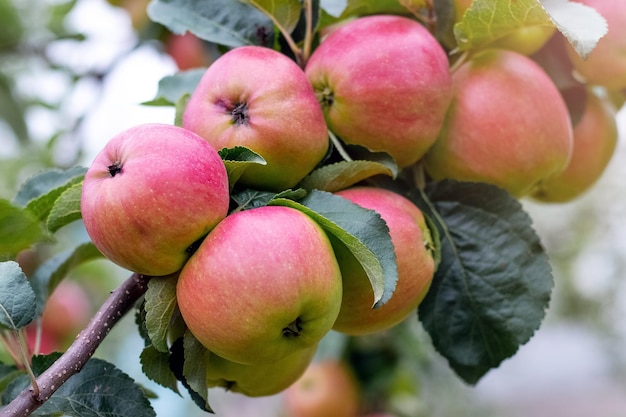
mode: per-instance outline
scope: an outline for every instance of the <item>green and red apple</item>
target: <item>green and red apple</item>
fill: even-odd
[[[274,362],[252,365],[247,365],[229,361],[212,353],[210,357],[206,376],[207,376],[207,387],[221,387],[228,391],[244,394],[249,397],[254,397],[274,395],[283,391],[300,378],[311,362],[317,350],[317,346],[301,349],[285,357]]]
[[[218,150],[240,146],[246,147],[257,153],[265,159],[266,165],[255,164],[244,172],[238,182],[249,187],[278,191],[293,187],[317,165],[326,154],[329,144],[326,124],[312,87],[301,68],[286,56],[274,50],[258,46],[246,46],[233,49],[221,56],[208,68],[191,97],[183,114],[183,127],[197,133]]]
[[[324,112],[329,129],[347,144],[361,145],[372,151],[389,153],[400,167],[406,167],[419,160],[436,139],[452,96],[452,86],[447,55],[435,38],[418,22],[405,17],[385,15],[374,15],[349,21],[330,33],[314,51],[306,65],[305,71],[314,88]]]
[[[442,129],[437,140],[423,160],[427,172],[435,181],[447,178],[463,181],[483,182],[499,186],[518,198],[532,193],[546,180],[562,172],[570,160],[573,148],[572,126],[568,109],[559,91],[550,78],[539,65],[529,58],[516,52],[499,49],[488,49],[477,54],[457,68],[453,74],[454,86],[454,98]]]
[[[357,417],[360,406],[360,389],[354,375],[347,365],[336,360],[327,359],[319,362],[314,361],[299,379],[284,392],[284,403],[287,416],[292,417]]]
[[[267,364],[313,346],[332,328],[341,307],[342,287],[340,270],[328,237],[318,224],[305,214],[295,209],[281,206],[264,206],[234,213],[228,216],[211,231],[181,271],[177,284],[177,302],[184,320],[192,334],[210,351],[228,360],[244,364]]]
[[[381,188],[360,186],[343,190],[335,193],[360,206],[378,212],[387,225],[395,252],[398,271],[398,277],[395,290],[389,301],[377,308],[372,308],[374,297],[372,287],[365,271],[353,255],[346,249],[340,246],[336,247],[336,255],[341,269],[343,282],[343,296],[341,309],[337,320],[334,325],[334,330],[353,335],[369,334],[391,328],[406,318],[418,306],[425,296],[430,286],[434,274],[435,264],[432,254],[433,242],[422,212],[409,200],[400,194]]]
[[[565,170],[558,175],[543,182],[537,191],[533,194],[533,198],[546,202],[568,202],[578,197],[590,189],[601,177],[612,158],[617,144],[618,132],[615,109],[606,97],[601,97],[590,90],[587,94],[586,106],[581,119],[574,127],[574,146],[572,158]]]
[[[201,39],[189,32],[185,32],[184,34],[180,35],[172,33],[168,33],[165,43],[165,51],[173,60],[176,64],[179,70],[183,71],[201,67],[208,67],[211,62],[211,58]]]
[[[127,129],[110,140],[94,159],[85,176],[82,190],[81,211],[86,230],[96,247],[113,262],[136,273],[155,276],[167,275],[179,270],[190,256],[190,247],[208,233],[227,213],[229,205],[229,187],[226,169],[217,152],[204,139],[190,131],[174,126],[162,124],[144,124]]]

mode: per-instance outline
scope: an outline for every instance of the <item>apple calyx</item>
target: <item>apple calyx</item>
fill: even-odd
[[[122,172],[122,165],[120,161],[117,161],[112,164],[108,166],[108,171],[111,176],[111,177],[115,177],[118,174]]]
[[[231,115],[231,119],[232,123],[236,126],[245,126],[249,125],[249,116],[248,103],[244,102],[239,102],[233,103],[228,100],[221,100],[217,103],[226,110],[225,111]]]
[[[331,108],[334,103],[334,92],[327,86],[325,86],[324,89],[316,94],[318,101],[322,107],[323,108]]]
[[[302,324],[302,320],[298,317],[287,326],[281,330],[284,337],[291,338],[296,337],[300,335],[303,329]]]

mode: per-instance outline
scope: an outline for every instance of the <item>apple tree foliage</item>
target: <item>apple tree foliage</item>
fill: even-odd
[[[418,317],[434,346],[461,379],[473,385],[527,342],[542,323],[554,285],[549,260],[522,204],[503,190],[483,183],[429,182],[419,168],[399,170],[388,156],[341,143],[334,137],[332,155],[295,188],[275,193],[237,187],[237,179],[250,165],[266,163],[260,156],[243,147],[220,151],[229,175],[234,211],[266,205],[282,205],[298,209],[315,219],[334,240],[347,246],[368,273],[374,292],[373,307],[392,298],[398,272],[387,228],[378,214],[330,193],[364,181],[399,191],[417,204],[425,214],[435,240],[436,273],[427,296],[418,309]],[[145,347],[139,359],[147,377],[176,392],[180,381],[200,408],[210,412],[204,368],[208,352],[188,333],[168,346],[168,332],[183,324],[176,306],[175,281],[162,277],[151,278],[132,275],[109,299],[65,355],[28,357],[23,328],[40,317],[47,298],[72,268],[102,256],[90,242],[78,242],[75,248],[50,257],[28,278],[15,260],[20,252],[34,245],[53,242],[57,231],[81,218],[80,200],[84,166],[65,169],[46,169],[24,181],[12,200],[0,199],[0,334],[15,363],[0,365],[0,416],[18,410],[18,415],[125,416],[155,416],[148,400],[149,394],[115,366],[103,360],[90,358],[100,341],[120,317],[133,309]],[[477,50],[523,26],[553,26],[563,33],[581,56],[587,55],[607,29],[602,17],[585,6],[565,0],[476,0],[455,26],[452,1],[408,0],[371,2],[364,0],[153,0],[147,9],[151,19],[177,34],[189,31],[223,51],[245,45],[260,45],[280,50],[302,64],[310,54],[323,28],[348,17],[382,13],[400,14],[419,18],[446,46],[454,36],[454,53]],[[145,105],[177,107],[177,125],[188,98],[204,72],[201,68],[166,77],[159,83],[157,96]],[[10,19],[10,2],[1,1],[0,47],[9,48],[11,39],[19,39],[21,28]],[[11,116],[6,100],[0,100],[0,114],[20,138],[26,134],[23,120]],[[0,76],[0,93],[10,98],[9,86]]]

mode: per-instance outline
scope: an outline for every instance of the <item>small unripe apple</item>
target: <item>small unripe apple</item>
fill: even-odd
[[[317,165],[325,155],[329,146],[327,129],[323,115],[312,88],[301,68],[286,56],[274,50],[257,46],[246,46],[233,49],[221,56],[209,67],[190,98],[183,116],[183,126],[201,135],[216,149],[244,146],[261,155],[268,165],[253,165],[245,171],[239,182],[250,187],[278,191],[293,187]]]
[[[294,383],[305,371],[311,362],[317,350],[317,345],[309,348],[301,349],[283,358],[271,363],[252,365],[246,365],[229,361],[214,354],[211,354],[207,371],[207,387],[221,387],[228,391],[240,393],[250,397],[268,396],[280,393]]]
[[[227,213],[229,205],[229,185],[225,167],[217,152],[200,137],[192,132],[175,126],[160,124],[144,124],[127,129],[110,140],[96,157],[86,173],[82,189],[81,206],[82,216],[86,229],[94,244],[105,256],[118,265],[137,273],[156,276],[168,275],[179,270],[190,255],[189,248],[197,241],[205,236]]]
[[[424,165],[428,173],[436,180],[448,178],[464,181],[484,182],[501,187],[518,198],[532,192],[545,180],[563,171],[571,156],[573,145],[572,128],[568,109],[557,87],[541,67],[529,58],[516,52],[499,49],[489,49],[476,54],[453,73],[454,87],[454,98],[439,137],[424,159]]]
[[[312,54],[306,66],[305,71],[315,90],[323,109],[329,129],[347,143],[364,146],[372,151],[385,152],[392,156],[400,167],[405,167],[419,160],[436,139],[451,98],[451,80],[446,53],[434,37],[418,22],[405,17],[385,15],[376,15],[356,19],[342,25],[328,35]]]
[[[183,71],[200,67],[209,67],[211,60],[202,40],[189,32],[187,32],[181,35],[169,33],[165,41],[165,50],[175,62],[179,70]]]
[[[574,127],[574,146],[572,158],[565,170],[558,175],[543,182],[540,187],[533,195],[535,199],[546,202],[565,202],[573,200],[591,188],[603,174],[613,155],[617,144],[618,132],[614,107],[607,99],[599,97],[590,90],[587,95],[586,105],[582,117]]]
[[[431,250],[433,245],[429,231],[422,213],[411,201],[397,193],[382,188],[366,187],[354,187],[335,193],[362,207],[377,211],[387,224],[396,256],[398,271],[398,278],[395,291],[389,301],[376,309],[372,308],[374,297],[372,287],[365,271],[353,255],[343,247],[336,247],[336,256],[341,269],[343,282],[343,293],[342,306],[337,320],[334,325],[334,330],[353,335],[367,334],[390,328],[403,320],[416,308],[426,295],[434,274],[434,261]]]
[[[300,350],[314,346],[332,328],[340,309],[342,290],[340,271],[330,241],[320,226],[305,214],[293,208],[274,206],[265,206],[231,214],[212,230],[182,270],[177,285],[177,300],[183,318],[192,334],[209,350],[230,361],[246,364],[259,364],[273,362]]]
[[[284,400],[287,416],[292,417],[357,417],[360,405],[360,391],[355,377],[346,365],[341,362],[329,359],[311,364],[299,380],[284,391]]]
[[[584,77],[587,83],[604,86],[611,90],[617,90],[626,88],[626,8],[624,2],[619,0],[574,0],[597,10],[606,20],[608,24],[608,33],[602,37],[586,59],[580,57],[569,43],[566,44],[571,61],[578,73]]]

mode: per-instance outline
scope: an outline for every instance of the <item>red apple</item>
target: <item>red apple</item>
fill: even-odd
[[[336,256],[341,269],[343,282],[343,297],[341,310],[333,328],[344,333],[355,335],[372,333],[390,328],[405,319],[421,302],[429,289],[434,273],[434,261],[431,250],[432,242],[425,220],[421,212],[411,201],[397,193],[380,188],[368,187],[355,187],[335,193],[358,205],[378,212],[387,223],[397,259],[398,271],[398,279],[394,293],[389,301],[376,309],[372,308],[374,296],[370,281],[360,264],[347,249],[340,247],[336,248]]]
[[[42,326],[47,332],[60,341],[64,341],[70,338],[74,338],[88,323],[92,315],[92,303],[90,297],[83,288],[78,283],[64,279],[55,289],[48,299],[43,310],[42,321]]]
[[[187,70],[200,67],[208,67],[211,60],[202,40],[189,32],[182,35],[173,34],[169,34],[165,42],[165,51],[169,54],[176,64],[179,70]]]
[[[346,23],[335,30],[315,49],[306,66],[305,71],[317,94],[325,114],[328,127],[346,143],[361,145],[373,151],[385,152],[392,156],[400,167],[405,167],[419,160],[435,140],[440,129],[451,98],[451,80],[446,53],[434,37],[418,22],[404,17],[384,15],[378,15],[360,18]]]
[[[601,176],[605,170],[613,155],[617,144],[618,132],[615,116],[615,109],[609,101],[589,91],[587,95],[586,106],[582,118],[574,127],[574,147],[572,159],[562,173],[543,182],[540,187],[533,195],[535,199],[546,202],[565,202],[573,200],[591,188]]]
[[[178,127],[161,124],[146,124],[134,127],[122,132],[110,140],[96,157],[86,173],[82,189],[81,208],[83,219],[87,232],[98,249],[111,260],[121,266],[137,273],[149,275],[167,275],[180,269],[188,258],[190,246],[207,234],[211,228],[226,216],[229,204],[229,186],[225,167],[217,152],[200,137],[192,132]]]
[[[207,374],[207,387],[221,387],[229,391],[243,394],[250,397],[268,396],[280,393],[294,383],[305,371],[311,362],[317,350],[317,345],[309,348],[301,349],[283,358],[271,363],[255,365],[245,365],[226,360],[214,354],[210,356]]]
[[[342,288],[340,271],[328,238],[319,225],[306,215],[291,207],[265,206],[231,214],[213,229],[181,271],[177,286],[177,299],[183,318],[192,334],[209,350],[230,361],[246,364],[262,364],[276,361],[299,350],[313,347],[332,328],[340,309]]]
[[[577,72],[582,75],[589,84],[601,85],[613,90],[626,89],[626,8],[624,2],[617,0],[574,0],[597,10],[606,20],[608,24],[608,33],[601,39],[586,59],[581,58],[567,42],[568,53]]]
[[[239,182],[250,187],[280,191],[294,186],[316,166],[326,154],[328,147],[328,134],[323,115],[312,88],[302,70],[290,59],[277,51],[257,46],[247,46],[234,49],[221,56],[207,70],[189,101],[183,116],[183,126],[201,135],[216,149],[244,146],[261,155],[268,165],[254,165],[245,171]]]
[[[354,376],[346,365],[333,359],[312,363],[305,372],[302,377],[284,392],[284,400],[287,417],[354,417],[358,416],[360,397],[359,388]]]
[[[563,171],[571,156],[573,145],[571,121],[566,105],[556,86],[540,66],[524,55],[510,51],[495,49],[489,49],[475,55],[453,73],[455,96],[438,139],[424,159],[424,165],[428,173],[436,180],[447,178],[465,181],[475,181],[493,184],[505,189],[515,196],[520,197],[531,193],[545,180]]]

